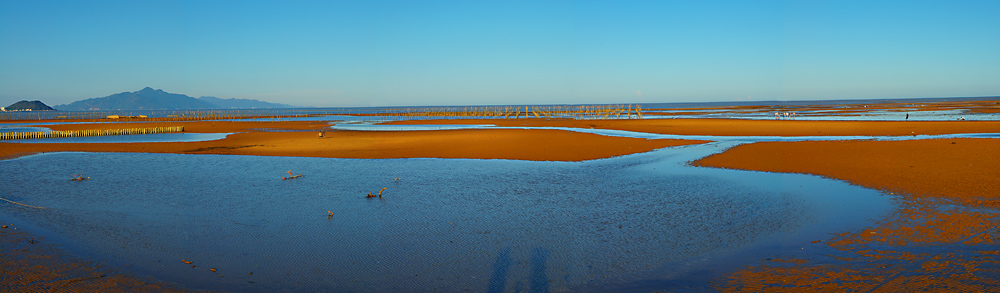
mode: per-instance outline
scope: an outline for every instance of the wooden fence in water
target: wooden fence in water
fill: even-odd
[[[629,105],[575,105],[553,106],[492,106],[470,107],[406,108],[394,108],[381,110],[382,115],[391,117],[396,116],[423,116],[456,117],[503,118],[564,118],[587,119],[630,119],[634,117],[642,119],[641,105]]]
[[[26,132],[12,132],[0,133],[0,140],[27,139],[53,138],[70,137],[104,136],[117,135],[152,134],[162,133],[183,132],[184,126],[174,126],[172,127],[129,128],[123,129],[107,129],[89,130],[67,131]]]

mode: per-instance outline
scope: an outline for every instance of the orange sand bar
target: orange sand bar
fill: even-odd
[[[557,130],[525,130],[503,129],[382,132],[327,131],[321,139],[318,134],[327,124],[320,122],[182,122],[105,124],[73,124],[48,126],[54,130],[67,130],[169,126],[184,126],[186,132],[238,132],[223,140],[200,142],[124,143],[0,143],[0,157],[7,158],[33,153],[67,151],[209,154],[350,158],[449,158],[504,159],[550,161],[580,161],[612,157],[649,151],[660,148],[699,143],[703,141],[679,140],[653,140],[605,136]]]
[[[758,265],[747,267],[728,276],[715,289],[726,292],[797,291],[862,291],[885,292],[940,291],[994,291],[1000,283],[996,245],[1000,239],[1000,232],[995,229],[1000,222],[1000,162],[1000,139],[936,139],[932,140],[892,141],[764,142],[737,146],[723,153],[709,156],[692,164],[700,166],[766,171],[814,174],[848,181],[852,183],[895,193],[905,201],[902,207],[873,226],[860,231],[851,231],[810,245],[827,245],[843,252],[840,256],[823,256],[789,265],[765,261]],[[958,207],[938,207],[939,198],[956,203]],[[831,265],[835,258],[839,265]],[[802,249],[812,249],[808,244]]]
[[[764,142],[742,145],[691,163],[696,166],[820,175],[890,192],[903,199],[903,206],[871,227],[802,245],[802,249],[812,249],[816,246],[829,246],[843,252],[832,256],[824,255],[788,263],[778,263],[769,258],[733,273],[716,283],[715,289],[726,292],[791,292],[814,291],[837,292],[854,291],[891,292],[933,291],[994,291],[1000,283],[996,245],[1000,239],[1000,232],[995,229],[1000,221],[1000,139],[937,139],[902,141],[848,141]],[[996,132],[994,124],[970,125],[959,122],[920,122],[916,131],[946,133],[975,132],[979,129]],[[914,122],[875,122],[876,126],[864,130],[905,131],[901,126]],[[958,207],[940,207],[940,199],[958,204]]]
[[[920,197],[939,197],[959,200],[967,203],[986,204],[1000,208],[1000,139],[936,139],[930,140],[896,141],[825,141],[803,142],[766,142],[737,146],[723,153],[707,157],[693,163],[700,166],[779,172],[814,174],[843,180],[873,188]]]
[[[563,127],[609,129],[662,134],[736,136],[885,136],[924,135],[964,133],[1000,133],[1000,121],[911,121],[907,122],[891,121],[818,121],[796,120],[749,120],[727,119],[646,119],[590,120],[521,118],[522,119],[469,119],[415,120],[397,121],[384,123],[390,125],[454,124],[490,124],[499,126],[522,127]]]

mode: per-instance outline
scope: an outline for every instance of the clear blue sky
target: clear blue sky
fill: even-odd
[[[248,98],[306,106],[365,106],[673,102],[889,98],[1000,95],[1000,1],[438,1],[323,1],[286,3],[282,1],[0,1],[0,104],[5,106],[22,99],[38,99],[52,105],[150,87],[197,97]]]

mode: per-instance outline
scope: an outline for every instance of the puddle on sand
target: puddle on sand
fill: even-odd
[[[726,148],[734,143],[711,143],[581,163],[490,160],[425,159],[364,160],[202,155],[78,153],[45,154],[0,161],[0,168],[33,175],[0,182],[0,197],[47,208],[40,210],[0,203],[0,213],[59,235],[75,253],[195,288],[241,291],[509,291],[546,290],[559,291],[700,288],[707,280],[759,260],[761,255],[797,248],[808,242],[865,227],[891,209],[890,199],[878,192],[812,176],[685,167],[685,162]],[[364,195],[385,188],[382,199],[366,199]],[[79,172],[92,179],[78,183],[68,179]],[[302,178],[282,180],[289,170]]]
[[[52,130],[44,127],[22,126],[8,126],[0,125],[0,133],[15,132],[39,132],[50,131]]]

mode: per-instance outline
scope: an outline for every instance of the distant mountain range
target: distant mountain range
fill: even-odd
[[[36,100],[34,101],[30,101],[22,100],[4,108],[7,111],[22,111],[26,110],[35,111],[54,111],[54,109],[41,102]]]
[[[168,93],[160,89],[154,89],[147,87],[141,90],[133,92],[124,92],[103,97],[87,99],[63,105],[56,105],[55,109],[66,111],[111,110],[171,110],[204,109],[259,108],[292,108],[290,105],[266,102],[250,99],[222,99],[214,97],[207,97],[195,98],[181,94]]]

